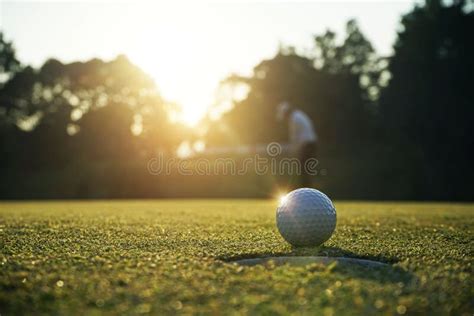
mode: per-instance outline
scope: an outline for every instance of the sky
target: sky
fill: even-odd
[[[411,0],[383,1],[294,1],[262,0],[218,1],[124,1],[47,1],[0,0],[0,29],[7,39],[13,41],[21,63],[39,66],[48,58],[55,58],[64,62],[83,61],[96,57],[110,60],[121,54],[127,55],[132,62],[140,67],[154,79],[163,97],[183,106],[183,120],[191,124],[196,122],[215,101],[215,93],[220,81],[232,73],[249,75],[256,64],[275,55],[280,44],[295,46],[300,52],[313,48],[313,37],[329,28],[337,32],[342,37],[346,20],[356,17],[363,32],[382,56],[391,53],[401,15],[409,11],[415,2]]]

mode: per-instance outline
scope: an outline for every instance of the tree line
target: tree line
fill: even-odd
[[[287,100],[303,110],[314,120],[320,139],[320,164],[328,173],[318,178],[320,187],[339,198],[471,200],[474,186],[469,180],[473,175],[473,144],[474,68],[473,64],[474,48],[470,30],[474,29],[474,13],[466,1],[454,1],[448,4],[438,0],[430,0],[403,15],[391,56],[379,56],[354,19],[348,21],[342,40],[330,30],[314,37],[314,48],[303,55],[292,47],[281,47],[273,58],[260,62],[249,77],[231,75],[221,83],[222,89],[246,88],[248,92],[244,98],[234,100],[231,110],[225,112],[219,120],[204,120],[205,133],[200,135],[208,146],[251,144],[286,140],[286,128],[274,120],[275,107],[282,100]],[[23,65],[17,60],[12,43],[6,42],[0,34],[0,171],[4,175],[0,181],[1,198],[48,197],[137,197],[172,196],[170,186],[174,179],[151,178],[145,171],[146,161],[159,150],[172,155],[183,141],[196,139],[196,132],[174,120],[172,114],[179,111],[178,106],[162,98],[150,77],[123,56],[107,62],[98,59],[67,64],[51,59],[38,69]],[[174,182],[187,181],[186,195],[196,196],[202,180],[178,178]],[[207,179],[208,186],[225,181],[256,182],[252,179]],[[228,192],[220,190],[223,196],[241,196],[238,186],[232,185]],[[266,195],[257,189],[255,196]]]

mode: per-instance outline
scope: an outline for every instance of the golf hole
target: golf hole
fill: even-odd
[[[271,261],[273,264],[278,266],[288,264],[292,266],[304,266],[315,263],[325,265],[329,265],[335,262],[340,266],[356,266],[372,268],[377,268],[388,267],[389,265],[381,262],[364,259],[353,258],[343,257],[334,257],[312,256],[281,256],[277,257],[266,257],[258,258],[240,259],[233,262],[245,266],[266,265]]]

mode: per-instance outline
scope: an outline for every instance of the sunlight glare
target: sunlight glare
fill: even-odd
[[[280,204],[284,204],[287,200],[287,195],[286,193],[282,193],[281,195],[280,193],[279,200]]]
[[[177,103],[182,108],[177,120],[194,127],[205,115],[213,100],[212,91],[217,87],[216,80],[209,68],[217,61],[209,59],[212,52],[217,44],[210,42],[210,38],[193,36],[189,36],[189,29],[198,34],[207,34],[206,29],[209,25],[197,23],[196,18],[178,9],[168,11],[169,15],[165,17],[148,28],[143,27],[142,31],[129,49],[130,58],[140,67],[146,71],[156,82],[161,95],[166,99]]]

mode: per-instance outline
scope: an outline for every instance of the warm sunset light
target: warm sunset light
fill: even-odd
[[[278,204],[280,205],[286,202],[287,200],[287,196],[288,192],[287,190],[283,188],[279,188],[277,192],[273,194],[273,197],[276,201],[277,199]]]
[[[219,3],[201,1],[167,2],[142,2],[138,5],[131,2],[67,3],[55,2],[49,3],[19,2],[11,1],[2,5],[4,13],[0,22],[10,36],[15,36],[19,57],[38,66],[52,55],[65,61],[84,60],[95,56],[111,59],[120,54],[124,54],[154,79],[160,92],[163,97],[180,105],[182,109],[180,120],[193,126],[205,115],[208,108],[215,105],[218,83],[232,73],[251,74],[252,68],[263,58],[270,58],[275,54],[279,44],[296,45],[304,49],[313,45],[312,35],[329,27],[337,31],[343,30],[345,22],[353,16],[358,16],[362,27],[374,41],[375,45],[384,53],[389,53],[398,17],[396,13],[411,7],[411,1],[399,1],[377,6],[356,2],[330,4],[317,1],[297,4],[262,2],[257,3],[224,1]],[[33,24],[40,25],[49,32],[47,37],[42,36],[42,28],[32,29],[20,21],[29,21]],[[38,46],[26,38],[42,38],[42,45]],[[61,16],[67,16],[67,25],[60,21]],[[385,19],[383,24],[377,22],[382,15]],[[275,23],[276,19],[285,23]]]
[[[279,200],[280,204],[282,204],[286,202],[287,200],[287,196],[286,194],[282,194],[279,196]]]
[[[187,38],[187,30],[193,29],[193,21],[182,16],[176,10],[174,18],[183,20],[183,24],[176,28],[160,28],[156,31],[145,28],[134,41],[134,46],[129,48],[129,55],[131,60],[147,72],[157,83],[161,92],[165,98],[177,102],[181,108],[179,120],[191,126],[196,125],[201,118],[203,118],[212,102],[212,91],[217,85],[217,81],[209,77],[206,71],[212,71],[213,64],[208,61],[205,53],[201,51],[195,51],[191,49],[200,45],[194,38]],[[205,47],[213,47],[210,43]],[[218,59],[213,61],[217,63]]]
[[[470,0],[87,0],[0,0],[0,315],[202,315],[433,315],[473,315],[472,233],[474,229],[473,109],[474,3]]]

